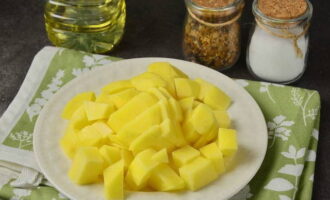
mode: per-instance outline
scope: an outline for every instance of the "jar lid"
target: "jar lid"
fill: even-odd
[[[293,19],[298,17],[304,14],[306,11],[308,7],[306,0],[258,0],[258,7],[261,12],[265,15],[272,18],[281,19]]]
[[[195,4],[203,7],[210,8],[216,8],[225,7],[229,5],[234,3],[235,0],[192,0]]]

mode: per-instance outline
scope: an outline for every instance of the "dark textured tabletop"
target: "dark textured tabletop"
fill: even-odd
[[[0,115],[2,114],[15,96],[28,70],[34,55],[43,47],[50,44],[45,34],[43,16],[43,7],[44,1],[38,0],[0,0]],[[126,32],[122,41],[118,47],[111,55],[125,58],[146,57],[166,57],[183,59],[181,44],[183,22],[185,15],[185,8],[183,0],[127,0],[127,17]],[[330,1],[324,0],[312,1],[314,8],[314,12],[311,29],[310,48],[308,67],[303,77],[292,85],[319,91],[322,101],[320,130],[313,198],[319,200],[330,200],[330,85],[330,27]],[[243,16],[242,22],[242,54],[238,62],[231,70],[223,72],[228,76],[238,78],[253,79],[246,68],[245,55],[247,40],[252,21],[251,0],[246,0],[246,5]]]

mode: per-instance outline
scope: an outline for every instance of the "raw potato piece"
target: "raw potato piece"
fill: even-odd
[[[122,161],[118,161],[118,162],[110,166],[106,169],[105,169],[103,173],[104,181],[104,190],[105,196],[107,200],[123,200],[124,198],[124,162]]]
[[[164,78],[165,77],[177,77],[188,78],[188,76],[178,69],[169,63],[167,62],[157,62],[150,64],[148,67],[148,71],[159,75]]]
[[[193,107],[194,103],[194,97],[190,97],[186,98],[179,100],[179,103],[181,107],[184,114],[184,118],[185,117],[192,112]]]
[[[222,128],[230,128],[231,124],[231,121],[228,114],[225,110],[214,110],[213,112],[219,127]]]
[[[202,134],[198,140],[196,140],[196,142],[192,145],[196,148],[199,148],[216,139],[218,135],[218,126],[215,124],[213,124],[213,126],[209,132],[203,135]]]
[[[116,162],[121,159],[121,152],[118,148],[106,145],[103,145],[99,150],[99,151],[103,158],[105,162],[105,167],[107,167],[115,163]]]
[[[87,184],[95,182],[98,180],[99,175],[101,175],[103,171],[104,162],[102,157],[96,147],[82,147],[77,150],[76,156],[75,154],[74,158],[70,169],[68,175],[72,182],[76,183],[77,184]]]
[[[129,88],[131,89],[127,89],[114,94],[110,95],[110,97],[112,100],[114,104],[117,109],[121,107],[131,100],[131,99],[139,93],[135,88]]]
[[[101,94],[97,96],[95,101],[96,103],[100,103],[109,104],[111,106],[115,107],[114,101],[113,100],[111,96],[111,95],[105,93],[101,93]]]
[[[142,91],[147,91],[151,88],[158,87],[162,87],[167,88],[167,82],[160,77],[159,75],[149,72],[145,72],[131,79],[132,86],[133,85],[137,90]]]
[[[153,188],[158,191],[175,191],[184,189],[185,185],[185,184],[182,178],[176,174],[176,173],[172,168],[165,164],[160,164],[154,171],[151,176],[149,181],[149,185]]]
[[[136,96],[122,107],[111,115],[107,123],[115,132],[117,132],[125,125],[136,117],[142,112],[147,109],[154,104],[157,103],[157,99],[148,93],[142,92]]]
[[[206,105],[201,103],[193,111],[191,119],[192,119],[192,124],[195,130],[200,134],[205,134],[209,132],[213,126],[215,122],[215,118],[211,109]]]
[[[109,104],[97,103],[89,101],[84,103],[84,108],[89,122],[90,121],[99,120],[103,119],[107,119],[110,115],[112,113],[115,111],[115,108]]]
[[[218,145],[224,156],[231,156],[236,153],[238,147],[237,146],[236,130],[232,129],[229,129],[219,128],[218,139]]]
[[[192,147],[188,145],[172,152],[172,157],[174,162],[177,167],[180,167],[186,164],[199,156],[200,156],[200,152]]]
[[[161,131],[162,133],[162,137],[173,144],[177,147],[180,147],[186,145],[187,143],[184,138],[180,125],[176,122],[167,118],[160,124]]]
[[[169,102],[170,109],[173,114],[175,119],[179,122],[181,122],[183,119],[183,115],[182,110],[179,103],[178,102],[178,101],[173,98],[171,98],[170,97]]]
[[[222,153],[215,142],[210,144],[209,144],[205,146],[200,149],[201,154],[206,158],[212,161],[215,168],[219,175],[225,172],[225,166],[223,157]]]
[[[174,81],[175,82],[176,94],[179,99],[190,97],[192,97],[197,98],[200,92],[200,85],[194,81],[186,78],[175,78]]]
[[[90,124],[90,122],[89,122],[83,105],[77,109],[73,114],[70,121],[69,126],[70,126],[76,129],[80,129]]]
[[[108,135],[103,132],[98,131],[98,130],[95,125],[90,125],[85,127],[78,133],[79,141],[78,145],[81,146],[92,146],[99,147],[107,143],[108,139]]]
[[[163,149],[154,154],[152,158],[153,161],[161,163],[168,163],[169,161],[167,150],[166,148]]]
[[[159,126],[160,125],[156,125],[151,127],[146,131],[144,132],[134,140],[131,144],[129,148],[129,150],[133,152],[133,154],[136,154],[140,152],[145,149],[152,148],[157,148],[159,144],[163,144],[160,137],[161,137],[161,130]]]
[[[72,98],[66,105],[62,112],[61,117],[68,120],[72,118],[71,117],[76,110],[86,101],[94,101],[95,99],[95,94],[92,92],[83,92],[85,93],[81,93]]]
[[[185,139],[188,143],[193,144],[200,136],[200,135],[195,129],[193,125],[192,120],[190,116],[187,116],[186,120],[184,121],[182,125],[182,129],[184,136]]]
[[[74,129],[70,127],[69,126],[65,133],[63,137],[61,138],[60,143],[61,148],[66,155],[71,159],[73,158],[76,150],[78,141],[77,139],[78,135],[77,130]]]
[[[157,152],[152,149],[147,149],[135,156],[128,169],[127,174],[125,179],[130,189],[134,190],[138,190],[143,188],[146,186],[147,182],[150,177],[152,172],[159,164],[152,161],[152,156]]]
[[[109,84],[102,88],[102,92],[108,94],[113,94],[129,88],[133,88],[133,87],[130,80],[119,80],[121,81],[116,81]]]
[[[211,161],[207,159],[200,156],[195,159],[189,163],[179,168],[180,175],[184,180],[188,188],[189,189],[193,191],[197,190],[215,180],[218,176],[218,174],[215,169]]]
[[[151,127],[155,125],[159,125],[161,122],[161,113],[159,104],[155,104],[143,112],[139,115],[133,120],[126,124],[118,133],[118,137],[124,144],[129,145],[140,135]]]

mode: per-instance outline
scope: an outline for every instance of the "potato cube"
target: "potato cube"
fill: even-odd
[[[148,92],[152,94],[156,97],[161,101],[161,100],[163,101],[167,101],[168,99],[168,98],[163,92],[158,89],[160,88],[152,88],[148,89]]]
[[[156,152],[155,150],[151,149],[147,149],[137,154],[129,166],[125,180],[131,190],[138,190],[144,188],[146,185],[150,177],[152,172],[159,164],[160,163],[153,162],[151,158]]]
[[[225,165],[223,155],[222,153],[215,142],[210,144],[209,144],[201,148],[200,149],[201,154],[206,158],[212,161],[215,168],[219,175],[225,172]]]
[[[186,97],[188,98],[184,98],[180,100],[179,99],[179,103],[181,107],[183,112],[186,113],[191,112],[193,108],[194,98],[195,97]]]
[[[183,134],[186,141],[191,144],[195,143],[199,138],[201,136],[195,129],[193,125],[192,120],[190,116],[187,116],[186,120],[183,122],[182,127]]]
[[[116,133],[118,133],[120,129],[124,126],[129,122],[135,118],[140,114],[158,101],[155,97],[148,93],[143,92],[133,97],[133,99],[127,103],[118,110],[111,115],[107,123]]]
[[[119,160],[121,159],[121,153],[120,149],[117,148],[112,146],[107,145],[103,145],[99,150],[99,151],[105,162],[105,167],[106,167],[113,164]]]
[[[99,147],[106,143],[108,140],[108,136],[97,130],[94,125],[90,125],[85,127],[78,133],[79,139],[79,146],[92,146]]]
[[[192,113],[191,120],[192,120],[192,124],[195,130],[200,134],[205,134],[209,132],[216,122],[212,110],[206,105],[201,103],[196,107]]]
[[[236,134],[236,130],[232,129],[219,128],[218,139],[218,145],[220,149],[224,156],[230,156],[237,152],[238,147]]]
[[[151,127],[141,134],[133,141],[129,147],[129,150],[136,154],[144,150],[144,149],[153,148],[157,147],[161,141],[160,136],[161,138],[161,130],[159,126],[160,125],[156,125]]]
[[[104,190],[105,196],[107,200],[123,200],[124,198],[124,165],[123,161],[119,161],[105,169],[103,173],[104,181]]]
[[[160,108],[159,104],[155,104],[143,112],[139,115],[133,120],[126,124],[118,133],[118,138],[126,144],[128,145],[132,142],[140,135],[151,127],[155,125],[159,125],[161,122],[161,117]]]
[[[225,110],[214,110],[213,112],[219,127],[222,128],[230,128],[231,124],[231,122],[230,118],[228,114]]]
[[[104,122],[99,121],[97,122],[96,122],[92,124],[93,128],[94,128],[100,133],[106,137],[109,135],[110,135],[114,134],[111,128]]]
[[[102,92],[108,94],[113,94],[121,91],[126,89],[133,88],[133,87],[130,80],[119,80],[121,81],[116,81],[111,83],[107,85],[102,88]]]
[[[82,147],[77,150],[77,151],[74,157],[70,170],[69,169],[68,175],[72,182],[76,183],[77,184],[87,184],[91,183],[96,182],[103,171],[103,167],[104,163],[103,159],[98,150],[96,147]]]
[[[181,107],[177,100],[173,99],[175,98],[170,98],[169,100],[169,104],[171,112],[172,114],[173,112],[174,119],[179,122],[181,122],[183,119],[183,115]]]
[[[167,150],[168,149],[164,148],[163,149],[159,151],[153,155],[152,159],[154,162],[163,163],[168,163],[169,161]]]
[[[177,174],[172,168],[165,164],[160,164],[153,172],[149,180],[149,185],[153,188],[158,191],[175,191],[184,189],[185,185],[183,179],[179,176]]]
[[[84,107],[88,120],[91,121],[103,119],[107,119],[110,115],[111,113],[115,111],[115,108],[109,104],[97,103],[89,101],[84,103]]]
[[[116,107],[115,106],[112,96],[111,98],[111,95],[105,93],[101,93],[101,94],[97,96],[95,102],[98,103],[108,104],[112,107]]]
[[[77,109],[73,114],[69,123],[71,124],[68,126],[71,126],[76,129],[81,129],[86,126],[90,124],[90,122],[89,122],[83,105]]]
[[[131,79],[132,86],[133,85],[137,90],[142,91],[147,91],[151,88],[158,87],[162,87],[166,88],[167,86],[167,82],[158,75],[150,72],[145,72]]]
[[[169,63],[167,62],[157,62],[150,64],[148,67],[148,71],[151,72],[155,73],[159,75],[164,78],[165,77],[177,77],[188,78],[188,76],[178,69]]]
[[[212,141],[216,140],[218,135],[218,127],[215,123],[209,132],[205,134],[200,136],[198,140],[196,140],[196,142],[192,145],[196,148],[199,148]]]
[[[209,160],[200,156],[195,159],[189,163],[185,165],[180,168],[179,169],[180,176],[182,177],[186,184],[188,188],[189,189],[193,191],[197,190],[215,180],[218,176],[218,174],[215,169],[212,162]]]
[[[200,156],[200,152],[194,148],[188,145],[186,146],[185,146],[172,152],[172,157],[174,162],[177,167],[180,167],[188,163],[199,156]]]
[[[110,97],[114,103],[115,107],[118,109],[124,105],[128,102],[135,96],[140,93],[134,88],[128,88],[130,89],[123,90],[117,93],[110,95]]]
[[[74,97],[68,102],[63,110],[62,115],[61,113],[62,118],[69,120],[72,116],[75,111],[86,101],[94,101],[95,99],[95,94],[92,92],[85,92],[79,94]]]
[[[188,97],[192,97],[197,98],[200,92],[200,85],[194,81],[186,78],[175,78],[174,80],[175,84],[176,92],[177,97],[180,99]]]
[[[181,127],[179,123],[171,120],[167,118],[160,124],[161,131],[162,133],[162,137],[170,142],[176,146],[179,147],[186,145],[187,143],[184,138],[183,133],[181,129]]]
[[[133,156],[131,152],[125,149],[121,149],[121,159],[123,160],[124,164],[125,170],[127,170],[134,157]]]
[[[64,135],[61,139],[60,142],[60,146],[63,151],[68,157],[72,159],[73,158],[76,151],[77,145],[79,141],[78,137],[77,130],[74,129],[69,127],[66,131]]]

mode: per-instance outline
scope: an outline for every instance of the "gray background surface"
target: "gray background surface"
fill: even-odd
[[[50,44],[45,34],[43,16],[43,7],[44,1],[38,0],[0,0],[0,115],[2,114],[15,96],[28,70],[34,55],[43,47]],[[126,32],[120,45],[110,55],[124,58],[147,57],[153,56],[183,59],[181,44],[183,24],[185,13],[185,8],[183,0],[127,0],[127,17]],[[330,200],[330,194],[330,105],[330,68],[329,64],[330,30],[330,1],[324,0],[313,1],[314,11],[311,28],[310,53],[308,67],[304,75],[294,86],[317,90],[319,91],[322,99],[320,136],[314,187],[313,199]],[[250,27],[253,20],[251,9],[252,0],[247,0],[242,20],[242,54],[237,64],[231,69],[223,73],[231,77],[253,79],[246,68],[245,57],[245,51]]]

